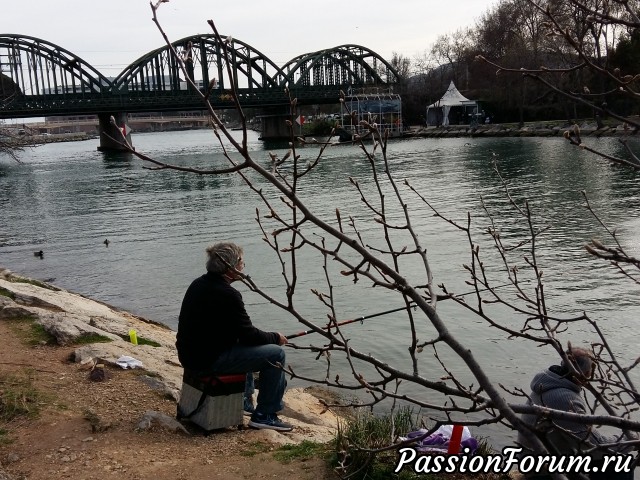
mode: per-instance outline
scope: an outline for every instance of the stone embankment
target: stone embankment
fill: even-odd
[[[562,137],[567,132],[574,134],[575,126],[566,124],[528,124],[522,127],[512,125],[490,124],[484,124],[473,127],[468,125],[452,125],[445,127],[413,127],[405,133],[405,137],[445,138],[450,137]],[[584,123],[577,126],[582,137],[609,137],[638,136],[637,132],[631,129],[627,125],[623,124],[599,128],[594,124]]]
[[[178,360],[175,344],[176,333],[167,327],[51,285],[21,277],[0,268],[0,321],[16,318],[31,318],[45,330],[59,345],[74,346],[73,356],[79,367],[99,363],[116,368],[121,368],[116,361],[125,355],[141,362],[144,373],[136,378],[160,392],[164,397],[179,401],[183,370]],[[326,442],[334,437],[337,425],[337,416],[326,410],[317,397],[300,388],[288,389],[285,398],[286,407],[281,415],[296,427],[293,432],[282,434],[272,431],[252,431],[256,436],[272,443],[298,443],[304,440]],[[135,345],[129,341],[129,330],[136,330],[139,345]]]
[[[78,132],[73,133],[45,134],[24,135],[10,138],[7,142],[9,144],[17,147],[36,146],[49,143],[72,142],[90,140],[98,138],[98,135],[94,133]]]

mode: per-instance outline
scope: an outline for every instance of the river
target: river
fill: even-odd
[[[232,240],[245,246],[246,270],[256,282],[282,299],[282,278],[278,261],[262,239],[255,220],[257,207],[265,209],[237,175],[214,177],[152,169],[130,155],[99,153],[95,141],[45,144],[20,153],[21,164],[0,156],[0,266],[54,284],[176,328],[181,299],[190,281],[204,271],[204,248],[213,241]],[[538,261],[542,264],[549,307],[556,315],[574,316],[586,311],[610,335],[615,351],[627,360],[637,358],[640,315],[637,287],[605,264],[588,256],[583,247],[590,238],[606,238],[604,230],[585,208],[581,191],[585,190],[594,209],[611,228],[616,228],[620,241],[630,254],[640,255],[640,184],[636,173],[604,162],[558,138],[453,138],[396,140],[389,143],[389,156],[395,177],[409,180],[439,211],[464,224],[468,211],[476,218],[473,231],[484,252],[497,284],[501,279],[490,245],[482,233],[489,223],[480,206],[480,196],[499,218],[503,237],[512,242],[526,227],[510,207],[492,167],[495,157],[516,201],[529,200],[538,226],[549,227],[538,243]],[[526,388],[533,373],[549,365],[550,353],[519,340],[512,340],[452,303],[440,302],[439,312],[495,380],[508,386]],[[332,219],[335,208],[340,208],[343,218],[353,214],[365,237],[375,236],[370,217],[348,179],[353,176],[370,192],[369,166],[356,146],[341,145],[328,149],[316,171],[305,179],[304,197],[323,218]],[[470,260],[465,236],[434,216],[415,196],[405,192],[422,243],[427,249],[435,280],[460,294],[468,291],[462,266]],[[133,135],[138,150],[165,162],[211,167],[225,164],[212,132],[197,130]],[[395,313],[348,326],[348,334],[361,349],[409,371],[406,327],[397,327],[403,319]],[[397,299],[369,286],[364,279],[355,285],[338,275],[334,282],[338,319],[350,319],[400,306]],[[327,288],[317,260],[301,251],[297,306],[313,318],[326,319],[326,311],[309,290]],[[302,329],[292,318],[241,286],[247,307],[258,327],[292,333]],[[288,360],[300,374],[323,376],[325,362],[300,351],[290,351]],[[283,145],[266,146],[250,131],[249,145],[255,157],[268,164],[268,149],[283,155]],[[421,373],[431,379],[444,374],[426,349],[421,358]],[[613,137],[592,140],[610,154],[621,154],[622,146]],[[580,328],[561,335],[562,341],[572,340],[574,344],[592,339],[590,332]],[[492,436],[497,445],[508,443],[510,435],[486,426],[479,435]],[[420,279],[423,274],[416,264],[408,263],[402,267],[409,278]],[[514,315],[497,307],[492,312],[500,321],[509,322]],[[314,160],[318,147],[300,148],[303,159]],[[422,341],[434,333],[427,327],[419,326]],[[313,341],[312,336],[300,338],[302,346]],[[254,174],[250,180],[269,191]],[[439,352],[445,360],[452,356],[444,349]],[[408,393],[419,396],[424,393],[409,389]],[[43,259],[33,255],[42,249]],[[333,368],[344,369],[338,360]]]

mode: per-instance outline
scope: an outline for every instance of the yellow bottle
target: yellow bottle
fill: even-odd
[[[129,331],[129,335],[131,343],[135,345],[138,345],[137,334],[136,330],[132,329],[130,330]]]

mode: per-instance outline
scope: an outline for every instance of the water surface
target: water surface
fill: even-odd
[[[189,282],[204,271],[204,248],[213,241],[234,240],[245,247],[247,270],[255,281],[279,299],[284,299],[279,261],[262,239],[256,220],[256,208],[266,209],[237,175],[214,177],[151,169],[130,155],[97,153],[95,141],[42,145],[21,153],[22,164],[0,157],[0,265],[30,277],[51,281],[55,284],[176,328],[180,302]],[[469,211],[474,215],[473,235],[486,254],[488,271],[498,284],[504,281],[497,258],[483,234],[490,222],[480,200],[499,221],[502,238],[508,244],[517,242],[528,228],[508,202],[503,185],[492,168],[495,160],[514,200],[520,204],[527,198],[533,211],[536,228],[548,228],[538,242],[538,260],[543,267],[549,308],[557,315],[575,316],[585,311],[609,333],[617,352],[630,360],[638,356],[638,288],[602,262],[589,257],[583,247],[592,237],[605,238],[605,230],[584,207],[583,190],[606,225],[616,229],[621,243],[632,255],[640,255],[640,186],[634,173],[598,160],[594,156],[566,144],[562,139],[536,138],[480,139],[406,139],[389,144],[389,156],[395,178],[406,179],[441,213],[464,225]],[[378,248],[384,248],[369,210],[360,201],[348,177],[358,179],[366,193],[372,193],[370,166],[356,147],[342,145],[328,150],[317,169],[305,179],[302,195],[324,219],[335,222],[334,211],[339,208],[344,219],[353,216],[365,240]],[[439,312],[497,382],[526,389],[532,374],[548,365],[549,353],[512,339],[451,303],[441,302]],[[469,262],[467,236],[436,217],[419,198],[405,191],[414,226],[427,250],[435,281],[457,292],[468,292],[462,265]],[[222,151],[209,131],[134,134],[135,147],[161,161],[209,168],[226,164]],[[348,328],[359,348],[409,371],[408,334],[401,315],[385,315]],[[338,274],[333,281],[338,319],[350,319],[400,306],[399,300],[379,289],[369,289],[363,279],[356,285]],[[328,290],[318,257],[301,251],[297,307],[306,314],[325,322],[327,311],[309,291],[313,288]],[[274,308],[265,300],[240,286],[253,321],[261,327],[291,333],[301,329],[290,316]],[[289,360],[299,374],[323,376],[325,363],[299,351],[290,351]],[[256,158],[268,165],[268,149],[283,155],[282,145],[264,146],[252,132],[248,143]],[[429,350],[420,357],[421,374],[434,379],[444,373]],[[424,284],[424,270],[415,262],[403,262],[403,272],[413,281]],[[276,194],[255,175],[248,174],[250,181],[278,206],[282,205]],[[599,147],[612,154],[621,154],[622,148],[614,138],[596,140]],[[561,337],[579,343],[593,338],[589,331],[580,328]],[[480,434],[491,434],[497,444],[509,442],[509,433],[487,426]],[[493,308],[492,315],[504,322],[522,322],[505,309]],[[431,337],[434,331],[421,320],[417,327],[422,341]],[[313,146],[299,150],[311,162],[319,151]],[[424,392],[409,388],[406,393],[422,398]],[[439,352],[445,360],[453,356],[445,349]],[[43,260],[32,254],[43,249]],[[400,220],[400,210],[390,214]],[[347,368],[337,361],[335,369]],[[337,274],[337,264],[328,268]]]

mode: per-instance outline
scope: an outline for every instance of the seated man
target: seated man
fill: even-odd
[[[569,366],[564,361],[559,365],[553,365],[546,370],[535,375],[531,383],[531,391],[529,403],[546,407],[581,414],[588,414],[582,394],[583,385],[592,378],[595,368],[595,361],[587,349],[570,347],[566,353],[578,375],[574,374]],[[521,419],[526,423],[542,431],[542,435],[554,446],[557,451],[549,453],[561,455],[586,455],[589,449],[604,444],[614,444],[620,441],[619,437],[606,437],[590,425],[567,420],[554,420],[550,422],[541,421],[536,414],[524,414]],[[634,479],[633,471],[628,473],[605,472],[592,472],[588,477],[593,480],[598,479]],[[623,449],[615,452],[601,449],[591,452],[591,466],[600,466],[603,454],[621,454]],[[529,479],[551,479],[550,475],[541,472],[525,477]],[[518,442],[526,451],[529,446],[526,437],[519,432]]]
[[[260,386],[255,410],[252,414],[249,425],[254,428],[290,431],[293,427],[279,419],[276,413],[283,408],[282,400],[286,386],[285,374],[281,367],[285,365],[285,355],[282,345],[287,344],[287,338],[280,333],[263,331],[255,327],[245,309],[241,294],[230,284],[240,278],[238,274],[244,267],[242,247],[226,242],[213,244],[206,249],[208,260],[206,264],[207,273],[193,281],[186,292],[180,311],[176,345],[180,362],[185,369],[206,373],[229,374],[259,372]]]

